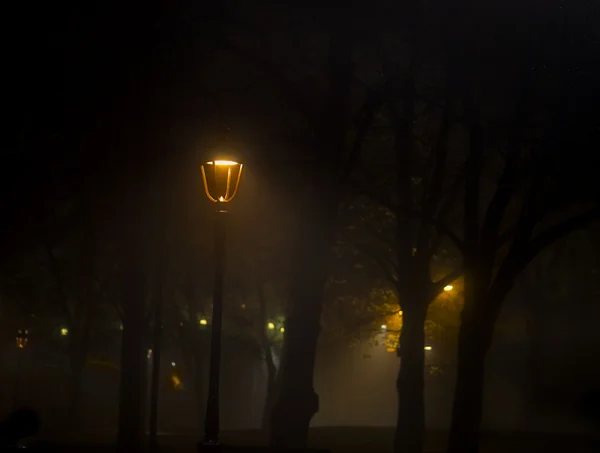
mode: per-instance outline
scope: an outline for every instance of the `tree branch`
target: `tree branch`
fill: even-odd
[[[465,241],[459,238],[457,234],[453,232],[450,228],[441,221],[433,217],[424,216],[425,214],[416,209],[410,207],[400,206],[400,211],[420,219],[424,223],[434,227],[440,232],[447,236],[455,245],[459,250],[464,251],[465,245]]]
[[[441,205],[435,217],[442,222],[444,222],[455,202],[465,178],[464,171],[456,177],[449,191],[448,195]],[[438,249],[445,235],[437,229],[437,233],[429,249],[430,254],[428,258],[429,260]]]
[[[396,285],[398,281],[397,276],[393,274],[398,272],[397,268],[392,261],[376,253],[374,249],[352,239],[347,233],[343,232],[342,234],[349,244],[350,244],[362,253],[369,257],[381,270],[383,272],[384,276],[391,284]]]
[[[443,110],[443,115],[436,143],[434,155],[435,157],[434,169],[432,174],[430,186],[430,191],[425,191],[422,200],[422,207],[425,216],[432,218],[437,210],[442,197],[442,191],[446,174],[447,159],[448,151],[448,141],[450,125],[449,104],[448,99]],[[428,261],[432,254],[430,247],[433,245],[431,239],[431,225],[421,222],[418,234],[417,245],[420,255],[423,259]]]
[[[567,220],[549,228],[532,239],[527,245],[525,256],[526,264],[530,261],[544,248],[550,245],[561,238],[582,227],[589,223],[600,219],[600,208],[595,208],[572,217]]]
[[[343,188],[349,185],[352,172],[355,167],[361,152],[363,144],[373,122],[376,110],[383,104],[383,87],[372,92],[363,106],[360,110],[356,122],[357,128],[357,132],[352,144],[346,164],[341,176],[341,182]]]

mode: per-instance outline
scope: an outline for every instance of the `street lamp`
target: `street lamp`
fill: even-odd
[[[18,349],[24,349],[28,342],[28,330],[26,329],[18,329],[16,339],[16,344]]]
[[[15,409],[18,405],[20,397],[20,383],[22,371],[22,355],[24,351],[19,350],[23,350],[28,343],[28,336],[29,334],[28,329],[18,329],[16,337],[17,355],[17,367],[15,375],[14,403]]]
[[[208,161],[201,165],[201,173],[205,192],[208,199],[216,205],[215,228],[215,273],[211,327],[211,341],[209,375],[208,396],[204,430],[204,440],[203,444],[213,446],[219,444],[219,393],[221,346],[221,335],[223,300],[223,269],[225,253],[225,224],[226,206],[237,194],[242,174],[243,167],[241,163],[223,158]]]

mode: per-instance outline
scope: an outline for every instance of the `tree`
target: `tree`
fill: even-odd
[[[484,177],[491,177],[484,165],[489,144],[485,139],[487,130],[480,104],[474,98],[467,78],[462,81],[460,91],[465,107],[465,120],[469,136],[463,204],[465,303],[461,317],[456,388],[448,452],[473,452],[478,451],[478,434],[481,421],[485,357],[493,338],[494,327],[503,302],[518,275],[540,251],[558,239],[598,218],[597,191],[592,185],[593,177],[587,170],[595,158],[582,152],[594,142],[596,114],[586,100],[594,86],[583,67],[589,68],[581,59],[582,47],[568,52],[564,35],[559,35],[559,56],[553,60],[534,49],[520,50],[517,68],[518,80],[512,119],[506,129],[506,140],[503,149],[503,163],[491,195],[485,198]]]

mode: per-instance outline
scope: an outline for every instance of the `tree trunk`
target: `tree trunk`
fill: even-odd
[[[70,365],[70,374],[69,379],[70,383],[69,394],[69,416],[72,421],[72,429],[76,429],[80,427],[82,422],[80,408],[81,400],[83,389],[83,375],[84,361],[77,359],[72,359]]]
[[[354,71],[353,56],[355,33],[348,25],[348,21],[336,21],[331,34],[328,59],[329,98],[320,122],[316,128],[312,165],[305,166],[310,175],[301,205],[302,213],[300,217],[305,223],[299,229],[294,259],[295,273],[292,294],[292,306],[290,315],[286,321],[286,329],[278,382],[278,399],[273,409],[271,419],[271,445],[275,447],[306,448],[310,421],[319,409],[319,401],[313,387],[313,376],[322,310],[323,296],[331,252],[330,248],[335,233],[338,209],[345,194],[343,186],[347,181],[355,163],[353,159],[346,162],[348,153],[346,148],[348,109],[348,99],[352,84]]]
[[[425,426],[424,397],[425,338],[424,327],[427,310],[427,303],[415,303],[414,307],[407,306],[403,307],[403,324],[399,352],[401,360],[400,368],[396,383],[398,395],[398,410],[394,444],[396,453],[422,453],[424,448]]]
[[[483,407],[483,395],[485,371],[484,367],[485,357],[488,348],[487,341],[478,334],[476,321],[463,319],[459,336],[457,372],[451,425],[447,453],[477,453],[479,449],[479,441]]]
[[[287,323],[286,333],[287,337],[284,346],[283,359],[280,370],[279,396],[271,414],[271,443],[273,447],[306,448],[310,421],[319,408],[318,396],[313,387],[313,375],[319,329],[323,284],[311,283],[312,289],[303,291],[304,297],[296,299],[295,304],[299,305],[305,302],[310,308],[304,307],[300,313],[296,312],[296,317],[290,316]]]
[[[124,284],[123,317],[123,327],[121,357],[121,377],[119,399],[119,416],[117,441],[120,450],[130,452],[140,452],[142,445],[142,426],[143,382],[146,358],[143,344],[145,319],[143,290],[145,286],[144,278],[138,270],[124,277],[129,279]]]

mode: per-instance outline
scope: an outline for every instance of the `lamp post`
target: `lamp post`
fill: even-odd
[[[16,409],[19,403],[20,395],[20,385],[22,366],[22,360],[23,350],[28,342],[28,329],[18,329],[16,338],[17,354],[17,365],[15,379],[14,402],[14,408]]]
[[[215,271],[211,328],[211,339],[209,373],[208,395],[204,429],[204,438],[203,445],[212,446],[219,444],[219,392],[221,349],[221,333],[223,302],[223,273],[225,253],[225,234],[227,205],[237,194],[242,173],[243,165],[238,162],[230,160],[211,160],[201,165],[201,173],[206,196],[216,206],[215,215]]]

